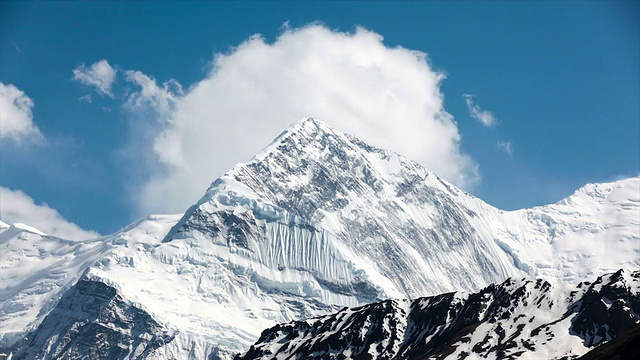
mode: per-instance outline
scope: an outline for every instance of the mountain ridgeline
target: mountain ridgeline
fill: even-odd
[[[237,356],[237,360],[282,358],[287,359],[346,359],[446,359],[485,358],[510,359],[520,358],[537,359],[557,359],[574,357],[589,348],[600,345],[635,327],[640,321],[640,270],[629,274],[621,271],[599,277],[592,282],[583,282],[572,288],[558,289],[543,279],[508,279],[500,284],[493,284],[476,293],[450,293],[413,300],[389,300],[352,309],[346,309],[331,315],[278,325],[263,332],[259,340],[242,356]]]
[[[581,281],[626,269],[622,276],[630,293],[638,293],[632,278],[640,267],[640,178],[588,185],[556,204],[514,211],[501,211],[466,193],[416,163],[390,151],[381,150],[312,118],[293,125],[249,162],[238,165],[213,182],[202,198],[181,215],[151,215],[112,235],[81,241],[62,240],[18,224],[3,226],[0,232],[0,351],[18,358],[37,353],[37,358],[178,359],[228,359],[247,350],[263,334],[252,350],[263,351],[269,340],[263,331],[279,324],[284,329],[303,319],[369,312],[395,323],[394,328],[376,328],[374,319],[368,328],[379,337],[389,336],[381,346],[380,356],[394,357],[414,354],[398,350],[410,339],[398,333],[412,334],[406,322],[426,327],[411,338],[437,348],[462,349],[453,339],[473,334],[473,343],[484,349],[476,354],[498,354],[510,340],[500,337],[482,342],[481,331],[499,331],[489,319],[504,316],[509,301],[521,312],[531,296],[553,300],[553,316],[541,313],[513,339],[525,355],[533,352],[524,345],[529,335],[540,339],[548,332],[567,332],[570,306],[562,286],[575,286]],[[564,356],[580,355],[602,341],[593,336],[590,344],[576,329]],[[428,339],[424,336],[435,328],[407,320],[409,313],[443,328]],[[537,354],[546,348],[541,340],[532,344]],[[532,324],[549,327],[532,336]],[[512,320],[511,313],[509,326],[520,326],[525,317]],[[610,326],[601,339],[615,337]],[[97,305],[89,309],[82,308],[82,301]],[[288,336],[303,339],[293,329]],[[87,293],[86,288],[110,295]],[[488,300],[476,299],[479,290]],[[320,333],[309,323],[308,332]],[[619,305],[604,302],[607,309]],[[94,341],[98,337],[115,341]]]

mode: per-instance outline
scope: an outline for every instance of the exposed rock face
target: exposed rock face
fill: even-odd
[[[585,339],[585,345],[590,347],[599,345],[615,338],[622,333],[635,326],[638,321],[637,316],[640,312],[640,297],[635,289],[628,287],[622,269],[609,277],[600,277],[592,284],[584,284],[589,286],[580,303],[570,310],[578,314],[572,321],[571,331],[575,332]],[[630,274],[632,283],[640,283],[640,272]]]
[[[615,360],[640,359],[640,346],[638,346],[640,339],[640,323],[631,329],[623,333],[611,341],[599,346],[580,357],[578,360]]]
[[[96,279],[81,278],[62,298],[57,305],[45,318],[38,328],[24,340],[14,352],[13,360],[26,359],[145,359],[157,349],[174,339],[172,333],[158,323],[147,313],[122,297],[115,288]]]
[[[236,358],[239,360],[281,358],[364,359],[463,359],[469,357],[494,357],[502,359],[529,358],[559,359],[581,355],[590,348],[605,343],[639,324],[638,307],[640,303],[640,271],[627,274],[621,270],[613,274],[599,277],[594,283],[583,282],[572,290],[556,289],[544,280],[508,280],[498,285],[491,285],[474,294],[451,293],[414,300],[390,300],[353,309],[345,309],[333,315],[279,325],[264,331],[257,343],[245,354]]]

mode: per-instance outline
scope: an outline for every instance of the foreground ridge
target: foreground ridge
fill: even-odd
[[[572,358],[611,340],[640,323],[640,271],[629,273],[620,270],[615,273],[599,277],[593,283],[584,282],[570,289],[558,289],[542,279],[532,280],[507,280],[501,284],[491,285],[474,294],[450,293],[414,300],[389,300],[357,308],[345,309],[332,315],[278,325],[263,332],[259,340],[243,356],[237,356],[236,360],[283,358],[366,359],[459,359],[478,357],[549,359]]]
[[[638,347],[638,341],[640,341],[640,324],[637,325],[623,333],[611,341],[601,345],[593,349],[579,358],[578,360],[588,360],[635,359],[640,358],[640,347]]]

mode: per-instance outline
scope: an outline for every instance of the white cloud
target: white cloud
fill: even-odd
[[[39,205],[34,203],[33,199],[21,191],[9,189],[0,186],[0,219],[9,223],[23,223],[36,228],[50,235],[62,238],[74,240],[79,240],[91,238],[98,236],[96,232],[84,230],[63,218],[56,210],[49,207],[45,204]]]
[[[497,145],[498,149],[504,152],[510,156],[514,155],[513,154],[513,148],[511,142],[507,141],[498,141]]]
[[[20,140],[25,138],[36,139],[41,139],[42,135],[40,131],[34,124],[32,110],[34,103],[25,93],[13,85],[0,82],[0,140],[10,138],[16,140]]]
[[[469,112],[472,117],[480,122],[483,126],[488,127],[494,126],[497,122],[497,121],[491,112],[483,110],[477,105],[474,102],[473,95],[469,94],[464,94],[463,96],[466,102]]]
[[[459,147],[461,137],[454,119],[444,110],[440,84],[445,75],[431,69],[425,53],[399,47],[390,48],[384,45],[382,35],[360,28],[353,33],[336,32],[319,25],[312,25],[299,29],[286,29],[272,45],[259,36],[252,37],[227,54],[217,54],[207,77],[190,88],[184,96],[179,96],[179,88],[173,81],[160,87],[152,79],[139,72],[127,72],[128,79],[141,86],[141,91],[131,96],[128,105],[156,105],[160,121],[145,129],[135,126],[141,134],[153,133],[152,140],[142,152],[143,162],[148,163],[150,153],[158,165],[138,194],[142,212],[183,211],[203,194],[210,182],[239,162],[246,161],[268,144],[291,123],[307,117],[317,118],[340,130],[351,133],[376,146],[396,151],[425,165],[431,170],[460,186],[467,188],[479,179],[477,166]],[[132,135],[136,142],[145,137]]]
[[[74,79],[87,86],[94,86],[98,92],[112,97],[112,85],[115,80],[117,70],[110,65],[107,60],[101,60],[88,67],[83,64],[73,70]]]

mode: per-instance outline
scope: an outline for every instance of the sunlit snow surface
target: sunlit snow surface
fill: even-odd
[[[157,351],[158,357],[204,358],[217,346],[232,352],[241,352],[257,339],[262,330],[277,323],[329,313],[343,308],[389,298],[414,298],[453,291],[474,291],[508,277],[537,276],[548,280],[575,283],[592,276],[621,269],[640,269],[640,177],[604,184],[588,184],[557,204],[509,212],[501,211],[460,190],[414,162],[392,152],[376,149],[349,135],[335,131],[318,121],[309,119],[292,126],[249,163],[239,164],[213,183],[202,199],[183,215],[152,215],[113,235],[85,241],[72,241],[55,238],[23,225],[0,226],[0,347],[10,346],[26,332],[35,329],[64,293],[91,266],[91,274],[103,278],[168,328],[176,331],[176,339]]]

